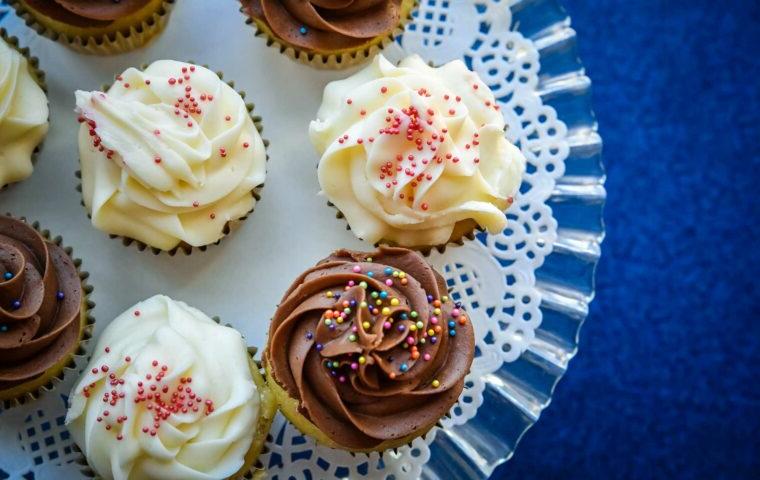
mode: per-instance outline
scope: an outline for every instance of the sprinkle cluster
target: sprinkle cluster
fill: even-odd
[[[359,265],[353,265],[352,273],[365,275],[368,279],[381,280],[389,289],[373,290],[366,281],[349,280],[343,288],[343,292],[358,287],[367,290],[367,301],[346,300],[340,301],[342,292],[330,290],[324,292],[325,297],[336,300],[335,306],[324,311],[319,321],[333,332],[344,323],[353,321],[348,338],[349,342],[359,342],[358,333],[373,335],[377,333],[376,324],[381,321],[383,335],[401,334],[405,336],[400,345],[405,352],[405,360],[399,366],[397,371],[389,372],[388,377],[393,381],[410,370],[417,360],[432,361],[433,355],[428,350],[440,340],[441,335],[456,336],[458,326],[466,325],[468,321],[467,317],[461,309],[461,302],[456,302],[450,311],[449,318],[445,318],[443,305],[451,301],[447,295],[437,299],[428,294],[427,299],[429,311],[428,324],[422,322],[423,317],[418,311],[395,308],[407,306],[406,301],[394,296],[390,287],[407,286],[410,280],[405,272],[387,266],[380,270],[364,269]],[[338,358],[326,358],[323,364],[340,383],[345,383],[351,375],[365,366],[376,364],[370,345],[362,345],[362,354],[349,353]],[[362,322],[358,321],[358,314],[361,309],[369,312],[369,319]],[[325,345],[315,342],[314,347],[317,352],[323,352]],[[440,382],[434,378],[429,384],[434,388],[439,388]],[[312,340],[315,336],[310,330],[306,335],[307,340]],[[392,356],[385,359],[390,363],[394,360]],[[367,258],[367,262],[371,262],[373,258]]]
[[[140,405],[151,414],[141,416],[149,419],[149,423],[137,426],[144,435],[156,436],[163,422],[175,414],[201,413],[207,416],[214,412],[214,402],[209,399],[204,399],[193,391],[191,384],[193,380],[191,376],[183,377],[173,384],[165,379],[170,367],[154,359],[151,363],[152,369],[131,388],[124,387],[127,381],[106,364],[91,369],[92,374],[107,373],[107,377],[103,379],[111,389],[106,388],[101,400],[105,405],[101,415],[95,419],[107,430],[115,432],[117,440],[123,440],[123,431],[129,416],[115,414],[117,410],[124,410],[118,406],[123,402],[133,401],[136,405]],[[86,398],[90,398],[98,382],[94,382],[83,387],[81,393]],[[128,401],[125,394],[134,389],[137,395]],[[132,363],[132,358],[127,356],[123,358],[124,365]],[[105,347],[105,352],[110,353],[110,347]]]
[[[454,117],[461,111],[462,96],[445,94],[440,97],[448,109],[444,112],[437,112],[430,107],[422,111],[412,105],[399,109],[390,107],[386,109],[385,126],[378,130],[378,135],[404,136],[407,148],[389,155],[395,160],[390,160],[381,165],[376,174],[387,190],[402,184],[405,188],[398,195],[409,207],[413,206],[417,187],[425,182],[434,181],[437,177],[426,169],[428,165],[449,163],[455,165],[467,161],[477,165],[481,162],[475,151],[480,142],[478,133],[474,132],[471,139],[463,146],[467,154],[462,158],[445,145],[449,133],[448,129],[434,120],[439,117],[447,118]],[[353,99],[349,97],[345,101],[347,108],[354,108],[360,117],[366,116],[367,110],[360,105],[356,105]],[[375,142],[375,136],[357,137],[354,141],[356,145]],[[415,92],[419,97],[430,98],[434,96],[425,88],[420,88]],[[484,99],[484,105],[498,111],[500,107],[490,99]],[[345,134],[337,139],[339,144],[350,144],[351,138]],[[388,86],[381,86],[379,90],[381,95],[388,95],[390,91]],[[427,210],[432,206],[422,201],[418,207],[423,210]],[[481,86],[477,83],[472,84],[473,91],[478,91]]]

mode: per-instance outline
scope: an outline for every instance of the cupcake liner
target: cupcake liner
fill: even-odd
[[[25,21],[26,25],[35,30],[38,34],[60,43],[80,53],[99,55],[107,55],[121,53],[136,49],[145,45],[164,29],[176,0],[164,0],[158,8],[151,14],[137,23],[121,29],[105,33],[94,34],[90,36],[74,35],[56,31],[43,23],[35,12],[28,7],[23,0],[7,0],[8,4],[15,9],[17,15]]]
[[[35,222],[30,225],[41,234],[44,239],[64,248],[76,267],[83,291],[80,318],[79,341],[75,349],[50,368],[43,374],[35,379],[12,388],[6,391],[0,391],[0,400],[4,409],[8,409],[34,400],[46,392],[52,391],[57,385],[61,383],[67,374],[79,374],[82,370],[77,368],[77,362],[88,358],[87,345],[92,336],[95,320],[91,314],[96,304],[89,299],[94,289],[87,281],[89,273],[81,269],[82,260],[72,256],[73,248],[63,246],[62,236],[51,237],[50,231],[41,229],[39,222]],[[26,222],[25,217],[19,217],[19,220]],[[6,212],[7,217],[15,218],[10,214]]]
[[[255,36],[265,38],[268,46],[277,48],[279,52],[294,60],[306,65],[321,69],[338,70],[362,63],[373,57],[403,32],[406,25],[412,18],[412,13],[418,4],[420,0],[402,0],[400,22],[394,30],[385,36],[378,36],[359,46],[342,51],[318,52],[305,50],[299,47],[284,41],[277,36],[265,22],[250,17],[241,6],[239,10],[246,18],[246,24],[256,28]]]
[[[15,50],[22,54],[27,60],[33,78],[47,96],[47,86],[45,80],[45,72],[39,68],[39,60],[36,56],[32,56],[29,47],[21,47],[17,37],[9,35],[6,29],[0,27],[0,38]],[[35,164],[38,156],[42,149],[44,144],[44,138],[35,148],[32,154],[32,163]],[[11,183],[0,186],[0,191],[13,184],[18,182]],[[48,116],[48,125],[50,121],[50,113]]]
[[[261,183],[250,192],[255,201],[254,207],[243,216],[235,220],[231,220],[226,223],[223,229],[221,238],[211,244],[195,247],[184,242],[167,251],[156,247],[150,246],[143,242],[132,238],[111,234],[107,235],[112,239],[120,239],[125,248],[134,245],[140,251],[148,251],[156,255],[163,253],[173,256],[182,251],[187,257],[195,250],[205,251],[211,245],[219,245],[221,241],[236,229],[252,214],[261,198],[261,193],[265,183]],[[262,117],[254,114],[255,107],[253,103],[247,102],[246,107],[259,135],[263,135],[263,124]],[[75,174],[79,182],[76,189],[82,195],[81,170],[76,170]],[[267,164],[269,160],[268,148],[271,142],[262,136],[262,141],[265,148]],[[244,101],[247,93],[241,90],[235,90]],[[235,81],[226,81],[227,85],[234,89]],[[223,72],[217,70],[216,75],[223,81]],[[102,90],[107,91],[112,85],[102,85]],[[143,70],[149,65],[143,64],[139,68]],[[79,203],[85,208],[84,198]],[[192,64],[199,65],[193,61],[186,61]],[[87,215],[91,220],[91,215],[87,211]],[[206,69],[207,65],[200,65]]]
[[[422,427],[415,432],[405,437],[386,441],[371,449],[352,449],[339,445],[331,439],[299,411],[299,402],[288,394],[274,379],[267,364],[266,369],[266,380],[280,410],[290,423],[294,425],[299,432],[312,438],[319,444],[335,449],[357,453],[383,452],[411,444],[414,439],[426,435],[430,429],[440,424],[440,418],[430,425]]]
[[[225,480],[233,480],[243,478],[250,480],[264,478],[266,471],[258,460],[259,456],[266,451],[266,444],[271,426],[277,411],[277,404],[273,395],[265,380],[260,363],[255,360],[256,347],[248,347],[249,359],[253,380],[260,394],[260,412],[256,427],[256,432],[251,446],[246,454],[243,467]],[[73,448],[80,455],[75,461],[80,468],[80,472],[86,477],[97,480],[102,479],[89,464],[86,457],[77,444],[73,444]],[[221,323],[219,317],[213,317],[214,322]]]
[[[435,245],[424,245],[418,246],[400,245],[395,242],[383,239],[374,243],[374,247],[379,247],[380,245],[395,246],[399,246],[420,252],[425,257],[429,257],[432,251],[435,250],[442,254],[446,251],[447,246],[462,246],[465,242],[474,240],[476,233],[486,231],[473,220],[467,219],[456,223],[452,234],[446,243]],[[337,219],[341,219],[346,221],[346,229],[351,230],[350,225],[341,210],[331,202],[327,200],[327,205],[335,209]]]

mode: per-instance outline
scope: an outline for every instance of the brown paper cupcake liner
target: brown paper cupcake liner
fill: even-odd
[[[28,7],[20,0],[7,0],[8,4],[13,7],[17,15],[25,21],[26,25],[33,29],[40,35],[62,44],[80,53],[99,55],[107,55],[121,53],[136,49],[146,45],[158,34],[162,31],[167,23],[170,12],[177,0],[164,0],[160,7],[151,15],[140,22],[127,28],[110,33],[92,36],[69,35],[63,32],[58,32],[44,25]]]
[[[363,63],[377,54],[403,32],[406,25],[412,18],[412,14],[420,0],[403,0],[400,21],[396,28],[387,35],[375,37],[362,45],[342,51],[319,52],[306,50],[285,41],[278,37],[265,22],[250,17],[241,5],[239,10],[246,18],[245,22],[256,29],[255,36],[264,38],[268,46],[276,48],[283,54],[291,59],[312,67],[321,69],[338,70]]]
[[[156,255],[163,253],[174,256],[181,251],[187,256],[191,255],[194,250],[205,252],[210,245],[219,245],[221,241],[241,225],[253,212],[261,199],[261,193],[266,183],[261,183],[250,192],[255,201],[253,208],[243,216],[235,220],[228,221],[223,228],[222,237],[211,244],[196,247],[183,242],[168,251],[148,245],[141,241],[132,238],[111,234],[107,235],[112,239],[119,239],[126,248],[133,245],[140,251],[148,251]],[[255,107],[253,103],[247,102],[246,107],[259,135],[263,135],[263,124],[262,117],[254,114]],[[77,170],[75,174],[78,180],[77,191],[82,195],[81,170]],[[265,148],[267,164],[269,160],[268,148],[271,142],[262,136],[262,141]],[[236,90],[244,101],[246,95],[246,91]],[[227,85],[234,89],[235,81],[226,81]],[[112,85],[102,85],[102,90],[107,91]],[[215,72],[223,81],[223,72]],[[139,69],[144,70],[149,65],[143,64]],[[80,204],[85,207],[84,199],[82,197]],[[186,62],[192,64],[199,65],[198,63],[191,61]],[[91,220],[91,214],[87,211],[87,215]],[[207,69],[207,65],[200,65]]]
[[[456,223],[452,234],[447,242],[443,244],[433,245],[424,245],[418,246],[400,245],[395,242],[382,239],[374,244],[375,248],[381,245],[392,246],[399,246],[420,252],[424,257],[429,257],[432,251],[435,250],[441,254],[446,251],[447,246],[462,246],[467,241],[475,240],[475,237],[478,232],[485,232],[485,230],[473,220],[467,219]],[[327,205],[335,209],[337,219],[341,219],[345,221],[347,230],[352,230],[350,225],[341,210],[331,202],[327,200]]]
[[[0,27],[0,38],[14,49],[20,53],[27,59],[33,78],[47,96],[47,86],[45,80],[45,72],[39,68],[39,60],[36,56],[32,56],[29,47],[21,47],[18,37],[9,35],[6,29]],[[32,163],[36,165],[36,160],[44,145],[44,139],[34,148],[32,155]],[[4,190],[11,185],[20,182],[14,182],[0,186],[0,191]],[[48,125],[50,122],[50,114],[48,117]]]
[[[268,441],[270,428],[278,410],[278,405],[266,381],[261,364],[254,359],[257,347],[248,347],[249,358],[253,379],[260,394],[260,413],[256,428],[256,432],[251,446],[245,456],[245,463],[240,470],[225,480],[245,479],[250,480],[264,478],[266,472],[264,467],[258,459],[260,455],[267,452],[266,442]],[[87,458],[77,445],[73,443],[73,448],[80,455],[75,461],[80,468],[80,472],[86,477],[96,480],[103,480],[89,464]],[[212,317],[216,323],[221,324],[219,317]],[[228,324],[224,325],[232,327]]]
[[[82,373],[77,367],[77,362],[81,360],[86,361],[89,356],[87,348],[88,343],[92,337],[95,321],[92,312],[96,305],[90,298],[94,288],[87,281],[89,273],[81,268],[83,260],[73,257],[73,249],[69,247],[63,247],[63,240],[61,236],[52,237],[49,231],[41,229],[39,222],[35,222],[30,225],[41,234],[43,238],[63,248],[67,255],[72,259],[81,282],[83,293],[80,320],[79,342],[74,350],[52,367],[40,377],[43,381],[36,379],[13,388],[20,389],[29,383],[30,389],[22,391],[16,396],[1,399],[3,409],[7,409],[28,403],[35,400],[45,393],[51,391],[64,380],[65,375]],[[26,222],[26,217],[18,217],[19,220]],[[6,212],[6,216],[14,218],[11,214]]]

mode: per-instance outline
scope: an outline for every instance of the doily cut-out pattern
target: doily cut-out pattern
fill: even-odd
[[[266,451],[259,459],[272,479],[359,478],[393,479],[449,476],[454,470],[435,471],[450,443],[460,442],[454,430],[479,424],[478,409],[489,403],[488,381],[508,365],[517,365],[536,355],[544,302],[536,271],[544,264],[558,238],[558,224],[548,204],[558,180],[565,174],[566,160],[571,151],[568,128],[540,95],[541,52],[535,42],[521,33],[516,19],[525,6],[523,0],[423,0],[399,42],[385,49],[392,59],[415,52],[436,65],[459,58],[480,75],[495,93],[508,126],[507,137],[523,151],[529,164],[519,193],[508,213],[509,225],[503,232],[495,235],[478,234],[476,241],[430,254],[429,260],[443,273],[456,301],[462,301],[476,327],[476,356],[461,399],[437,428],[396,451],[356,455],[319,446],[278,415],[273,425]],[[63,424],[66,407],[64,394],[69,392],[74,380],[72,374],[52,392],[45,392],[38,401],[0,412],[0,478],[76,478],[81,475],[75,461],[79,457]],[[512,449],[522,432],[537,418],[531,398],[522,406],[516,397],[509,397],[516,410],[531,411],[508,443]],[[487,475],[498,462],[512,452],[504,451],[497,457],[477,460],[489,463],[470,476]],[[519,382],[499,390],[506,396],[531,392]],[[7,6],[0,4],[0,22],[8,23]],[[582,316],[585,304],[575,307]]]

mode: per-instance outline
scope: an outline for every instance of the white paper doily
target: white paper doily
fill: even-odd
[[[306,176],[318,159],[305,138],[309,120],[314,117],[324,84],[349,72],[321,72],[293,63],[253,36],[233,2],[179,1],[166,30],[148,49],[114,57],[98,58],[79,55],[36,35],[0,3],[0,24],[33,50],[47,74],[51,104],[51,129],[32,178],[0,194],[4,210],[35,219],[74,246],[95,286],[97,334],[107,321],[138,300],[160,292],[184,300],[240,329],[252,344],[263,345],[267,321],[286,286],[297,274],[336,247],[368,248],[343,229],[317,194],[316,174]],[[476,326],[477,354],[462,397],[440,428],[396,451],[367,455],[354,455],[318,446],[279,416],[273,426],[267,452],[260,459],[272,478],[484,478],[511,455],[522,433],[536,421],[576,349],[576,336],[593,295],[593,274],[603,236],[601,209],[604,198],[601,146],[588,99],[589,82],[575,53],[575,36],[567,17],[555,0],[424,0],[401,40],[384,51],[393,60],[414,52],[437,65],[460,57],[494,90],[507,122],[509,139],[521,148],[530,163],[520,192],[509,212],[509,227],[499,235],[480,235],[476,241],[432,255],[429,260],[443,272],[456,300],[463,302]],[[188,257],[154,256],[123,247],[90,227],[74,189],[76,162],[73,89],[95,89],[125,68],[160,58],[193,59],[222,71],[256,103],[256,113],[263,117],[265,137],[272,141],[266,189],[251,219],[222,245]],[[62,384],[33,403],[0,412],[0,478],[77,478],[76,455],[63,423],[66,396],[74,380],[70,374]],[[196,19],[215,18],[214,27],[193,35]]]

